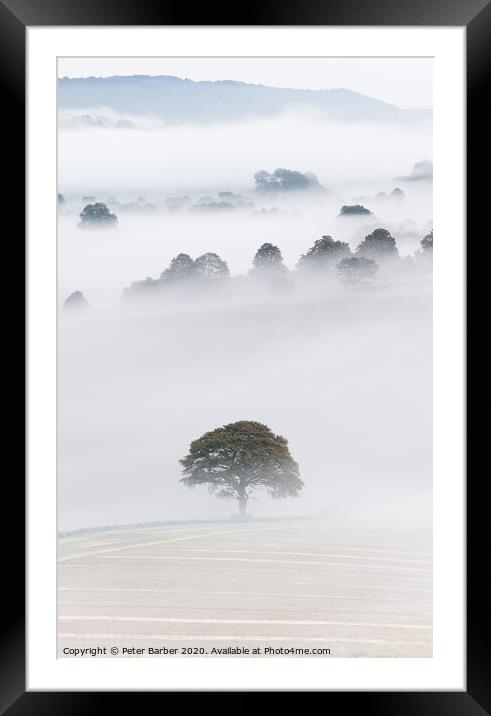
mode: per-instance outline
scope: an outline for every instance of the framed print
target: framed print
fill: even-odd
[[[320,691],[371,713],[485,713],[489,702],[482,588],[483,504],[478,485],[465,480],[465,377],[466,235],[484,203],[468,169],[486,149],[481,99],[488,60],[489,5],[390,6],[274,10],[264,7],[241,22],[204,20],[197,10],[192,24],[143,2],[138,14],[125,2],[115,11],[92,6],[4,2],[1,7],[6,98],[18,114],[12,137],[20,137],[25,90],[26,144],[26,270],[27,345],[26,616],[9,619],[1,652],[6,665],[2,708],[9,714],[53,712],[86,712],[100,690],[132,699],[132,692]],[[21,542],[13,541],[9,593],[19,611]]]

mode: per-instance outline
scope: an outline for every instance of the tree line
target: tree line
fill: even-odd
[[[300,256],[294,271],[290,271],[284,263],[282,253],[278,246],[268,242],[261,245],[254,255],[251,268],[248,272],[248,279],[278,287],[285,287],[291,274],[323,280],[335,274],[346,287],[355,288],[372,283],[377,276],[380,268],[395,268],[403,264],[413,265],[412,257],[400,257],[395,238],[386,229],[378,228],[364,238],[353,252],[347,242],[336,240],[326,235],[315,241],[306,253]],[[215,253],[208,252],[193,260],[187,253],[181,253],[172,259],[167,267],[156,280],[150,277],[134,282],[123,290],[123,299],[130,299],[154,294],[171,287],[181,288],[216,285],[232,277],[227,262]],[[420,241],[420,247],[413,259],[428,266],[433,254],[433,230]],[[87,308],[88,304],[81,291],[74,291],[63,304],[67,308]]]
[[[386,229],[378,228],[365,237],[353,253],[347,242],[336,240],[326,235],[315,241],[313,245],[306,253],[301,255],[294,269],[301,274],[311,273],[321,276],[328,272],[336,274],[344,285],[354,287],[373,282],[381,266],[395,265],[401,260],[395,239]],[[156,280],[150,277],[143,280],[133,282],[130,287],[124,289],[124,297],[131,297],[166,287],[223,281],[231,277],[227,262],[215,253],[208,252],[193,260],[187,253],[181,253],[172,259],[169,265]],[[248,276],[253,279],[278,279],[285,278],[291,273],[285,264],[279,247],[269,242],[261,245],[255,253]],[[417,256],[431,257],[433,246],[433,230],[421,240],[421,248]]]

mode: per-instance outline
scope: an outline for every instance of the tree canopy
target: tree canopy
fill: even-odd
[[[171,260],[169,267],[162,272],[161,279],[166,282],[171,282],[186,279],[190,279],[196,277],[196,268],[195,263],[189,255],[184,253],[180,253]]]
[[[197,277],[208,281],[221,279],[229,277],[230,273],[227,263],[223,260],[215,253],[210,252],[202,255],[195,260],[195,268]]]
[[[84,309],[88,308],[89,304],[81,291],[77,290],[70,294],[67,298],[64,303],[64,309]]]
[[[316,269],[328,267],[332,267],[341,259],[347,256],[351,255],[349,244],[345,242],[335,240],[330,236],[325,235],[320,239],[315,241],[314,245],[306,253],[301,256],[297,265],[299,269],[308,268],[312,268]]]
[[[392,190],[390,194],[390,198],[397,200],[401,200],[405,197],[404,193],[400,188],[396,187],[396,188]]]
[[[151,295],[165,295],[165,288],[184,288],[192,286],[201,286],[208,285],[221,279],[226,279],[230,277],[230,273],[227,263],[215,253],[208,252],[194,260],[187,254],[181,253],[172,259],[168,267],[161,273],[159,278],[155,280],[148,276],[145,280],[135,281],[122,292],[125,299],[134,297],[141,298]]]
[[[432,253],[433,249],[433,229],[429,234],[425,235],[421,241],[421,244],[423,252],[428,253]]]
[[[297,190],[302,190],[315,187],[322,188],[315,174],[309,172],[303,173],[299,171],[282,168],[278,168],[272,173],[262,170],[258,172],[254,175],[256,190],[269,192]]]
[[[340,211],[340,216],[346,216],[367,215],[372,215],[371,211],[365,207],[359,204],[353,205],[343,205]]]
[[[379,268],[378,264],[373,259],[369,259],[362,257],[355,256],[342,259],[337,266],[337,270],[341,281],[346,285],[352,287],[356,287],[368,281],[373,280]]]
[[[227,262],[214,252],[207,252],[195,260],[187,254],[181,253],[174,257],[167,268],[155,279],[148,277],[144,280],[135,281],[123,291],[124,300],[152,296],[155,300],[176,293],[186,296],[189,290],[204,294],[213,287],[218,289],[208,292],[216,297],[227,297],[235,292],[250,292],[266,288],[273,293],[286,295],[297,289],[301,289],[317,282],[335,287],[331,279],[337,276],[343,284],[354,286],[373,280],[379,271],[394,278],[416,271],[418,265],[425,270],[421,275],[427,276],[432,260],[423,261],[432,257],[433,230],[420,241],[421,248],[415,255],[416,264],[409,256],[400,258],[395,238],[386,229],[378,228],[364,238],[352,255],[349,243],[333,239],[330,235],[324,235],[314,243],[306,253],[301,255],[296,267],[298,271],[291,270],[284,264],[280,248],[272,243],[266,242],[257,249],[252,261],[252,266],[247,275],[231,275]],[[357,261],[344,261],[351,258],[364,259]]]
[[[286,266],[283,263],[283,258],[280,249],[276,246],[270,243],[264,243],[258,249],[253,259],[253,266],[250,272],[251,276],[274,275],[284,274],[287,270]]]
[[[267,425],[252,421],[240,421],[228,424],[206,433],[191,443],[188,454],[180,460],[183,476],[180,481],[187,486],[207,485],[210,492],[221,498],[230,498],[238,500],[240,515],[245,514],[248,499],[253,491],[263,488],[272,498],[285,498],[289,496],[297,496],[303,485],[299,475],[299,467],[290,454],[287,441],[283,436],[275,435]]]
[[[81,221],[80,226],[86,228],[97,226],[115,226],[118,220],[116,215],[111,213],[106,205],[100,201],[95,203],[86,205],[80,215]]]
[[[399,256],[395,238],[386,230],[382,228],[377,228],[360,243],[356,250],[356,256],[377,260],[381,260],[395,258]]]
[[[137,296],[141,298],[155,293],[155,289],[159,288],[162,284],[162,280],[155,280],[150,277],[146,277],[145,279],[132,282],[129,287],[124,288],[123,293],[123,299],[133,298]]]

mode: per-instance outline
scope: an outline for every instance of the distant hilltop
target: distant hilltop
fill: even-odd
[[[272,117],[288,110],[313,110],[331,120],[344,122],[365,121],[390,122],[425,121],[431,118],[432,112],[427,109],[402,109],[382,101],[345,89],[310,90],[278,88],[227,80],[219,81],[194,81],[171,76],[132,75],[128,76],[73,78],[58,78],[58,110],[84,110],[94,108],[107,108],[116,113],[137,116],[151,115],[157,117],[164,123],[206,123]],[[85,115],[85,126],[106,126],[103,121],[91,123],[89,115]],[[80,122],[74,122],[73,126],[80,126]],[[126,128],[131,128],[131,123],[127,123]]]

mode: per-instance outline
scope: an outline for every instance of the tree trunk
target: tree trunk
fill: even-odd
[[[240,495],[238,499],[239,505],[239,512],[240,516],[246,516],[247,500],[248,498],[244,495]]]

